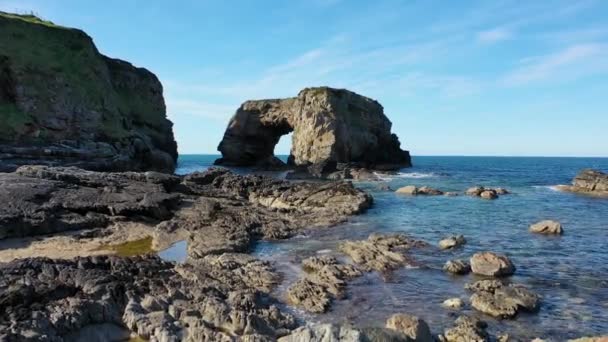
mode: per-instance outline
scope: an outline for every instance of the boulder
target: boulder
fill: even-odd
[[[451,309],[460,309],[464,306],[464,302],[459,298],[451,298],[446,300],[442,303],[442,305],[443,307]]]
[[[274,149],[281,136],[293,132],[291,153],[287,163],[293,166],[307,168],[310,175],[317,176],[328,174],[338,170],[338,163],[347,163],[352,167],[387,170],[411,166],[410,154],[400,148],[400,143],[396,135],[391,133],[391,123],[385,115],[382,106],[376,101],[344,89],[335,89],[327,87],[319,87],[302,89],[297,97],[284,99],[249,101],[242,104],[230,121],[218,149],[222,154],[222,158],[217,160],[215,164],[238,166],[254,166],[261,160],[266,160],[273,155]]]
[[[499,187],[500,188],[486,188],[482,186],[476,186],[470,188],[465,191],[465,195],[466,194],[470,196],[479,197],[485,199],[495,199],[499,197],[499,195],[505,195],[511,193],[507,189]]]
[[[470,298],[472,307],[479,311],[498,318],[511,318],[521,311],[533,312],[537,310],[539,306],[539,296],[533,293],[523,286],[514,284],[506,285],[499,281],[487,280],[482,280],[466,286],[466,288],[475,292]]]
[[[167,118],[162,86],[157,77],[148,70],[136,67],[127,62],[107,57],[99,53],[91,38],[81,30],[62,27],[29,15],[18,15],[0,12],[0,24],[3,33],[0,37],[0,142],[0,169],[10,170],[22,165],[74,166],[97,171],[157,170],[170,173],[174,171],[177,159],[177,145],[173,136],[172,124]],[[40,58],[40,56],[60,56],[62,58]]]
[[[466,244],[466,240],[463,235],[456,235],[440,240],[439,243],[439,247],[442,249],[450,249],[459,247],[465,244]]]
[[[487,327],[486,323],[470,316],[461,316],[455,321],[455,325],[451,328],[445,330],[441,340],[448,342],[486,342],[490,340],[490,337],[486,331]]]
[[[563,234],[563,230],[562,226],[559,222],[551,220],[544,220],[530,226],[529,229],[530,232],[535,233],[549,235],[559,235]]]
[[[418,191],[418,189],[416,186],[410,185],[409,186],[405,186],[398,189],[394,192],[401,194],[412,195],[416,195]]]
[[[479,186],[475,186],[468,189],[467,189],[465,193],[468,195],[473,196],[480,196],[481,193],[485,190],[484,187]]]
[[[422,186],[424,187],[420,187],[417,192],[418,195],[441,195],[445,194],[441,191],[427,186]]]
[[[402,314],[396,314],[392,316],[387,320],[386,325],[387,328],[400,332],[409,337],[408,341],[417,342],[433,342],[434,340],[431,334],[429,327],[425,321],[415,316],[401,313]]]
[[[470,264],[467,261],[463,260],[448,260],[443,267],[443,270],[449,273],[460,275],[464,275],[469,273],[471,270]]]
[[[471,268],[474,274],[497,277],[512,275],[515,271],[515,267],[508,257],[491,252],[480,252],[473,255],[470,260]]]

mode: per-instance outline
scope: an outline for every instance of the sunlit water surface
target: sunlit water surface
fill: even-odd
[[[382,184],[388,184],[393,189],[406,185],[426,185],[446,191],[462,191],[471,186],[505,187],[513,193],[491,201],[466,196],[448,197],[411,197],[380,190],[379,183],[356,183],[374,196],[374,206],[366,214],[352,218],[348,223],[327,229],[315,230],[286,241],[258,243],[254,252],[258,257],[272,261],[284,276],[284,282],[276,291],[282,297],[287,287],[301,275],[300,261],[309,256],[335,252],[338,243],[346,239],[363,239],[373,232],[401,232],[434,245],[442,238],[452,234],[464,234],[468,241],[464,248],[447,252],[431,247],[411,252],[421,266],[397,270],[389,278],[372,273],[357,279],[348,285],[348,300],[335,301],[330,312],[322,315],[312,315],[290,308],[298,317],[312,321],[353,322],[363,326],[381,326],[389,315],[398,312],[414,313],[425,319],[436,334],[451,325],[458,312],[442,309],[441,304],[446,298],[459,297],[466,301],[470,294],[464,288],[464,284],[474,280],[474,276],[450,276],[440,269],[447,259],[467,258],[477,251],[490,250],[509,255],[518,269],[510,281],[524,284],[543,297],[539,313],[519,315],[516,319],[498,321],[482,316],[490,325],[490,333],[508,332],[515,337],[528,339],[542,337],[560,339],[608,333],[608,200],[555,191],[551,186],[569,183],[574,175],[583,168],[608,169],[608,159],[596,158],[440,157],[413,157],[414,166],[386,179]],[[558,220],[564,225],[565,233],[562,237],[549,237],[530,234],[527,230],[529,225],[544,218]],[[217,156],[187,156],[180,156],[178,173],[184,174],[207,168]],[[468,306],[463,312],[473,313]]]

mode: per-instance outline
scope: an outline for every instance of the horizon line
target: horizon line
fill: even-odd
[[[473,154],[469,155],[463,154],[422,154],[418,155],[411,155],[412,158],[419,157],[490,157],[513,158],[599,158],[604,159],[608,158],[608,155],[604,156],[594,155],[497,155]],[[178,153],[179,156],[221,156],[221,153]],[[275,154],[275,156],[289,156],[289,154]]]

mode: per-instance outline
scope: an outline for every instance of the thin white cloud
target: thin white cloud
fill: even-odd
[[[522,61],[523,65],[518,67],[503,78],[502,82],[507,85],[523,85],[544,80],[566,78],[575,78],[594,73],[603,72],[608,71],[608,64],[606,60],[608,56],[608,47],[606,44],[590,43],[573,45],[557,52],[540,57],[528,58]]]
[[[481,43],[485,43],[487,44],[494,43],[510,39],[513,35],[512,31],[506,28],[502,27],[498,27],[493,29],[482,31],[477,34],[477,40]]]

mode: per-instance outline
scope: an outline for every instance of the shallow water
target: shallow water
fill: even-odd
[[[300,317],[315,321],[350,321],[366,326],[381,326],[389,315],[396,312],[408,312],[423,317],[437,334],[451,324],[457,312],[444,309],[440,305],[446,298],[459,297],[466,301],[469,295],[463,288],[464,284],[473,280],[473,276],[455,277],[444,273],[441,268],[446,260],[454,258],[469,258],[475,251],[490,250],[509,255],[518,269],[510,281],[523,284],[543,296],[540,312],[533,314],[522,314],[514,320],[497,321],[485,316],[491,333],[508,332],[513,336],[521,338],[545,337],[559,340],[608,332],[608,200],[556,191],[552,185],[568,184],[577,172],[585,167],[608,171],[608,159],[594,158],[442,157],[413,157],[413,167],[385,180],[394,189],[406,185],[426,185],[446,191],[462,191],[471,186],[505,187],[513,193],[491,201],[466,196],[448,197],[412,197],[379,190],[378,183],[360,183],[356,185],[374,194],[375,204],[366,214],[351,219],[348,223],[328,229],[312,231],[307,234],[287,241],[259,243],[255,252],[258,256],[277,262],[277,268],[285,274],[285,282],[278,290],[280,294],[299,275],[299,261],[307,256],[334,251],[337,244],[344,239],[361,239],[373,232],[402,232],[435,245],[442,238],[451,234],[463,234],[467,239],[466,247],[453,251],[443,252],[433,247],[414,251],[413,254],[422,266],[418,268],[397,270],[388,280],[372,273],[356,280],[349,287],[347,300],[335,302],[330,313],[322,315],[310,315],[295,311]],[[527,230],[529,225],[543,219],[559,220],[564,226],[565,234],[560,237],[532,235]],[[181,156],[178,173],[186,173],[207,167],[216,156]]]

